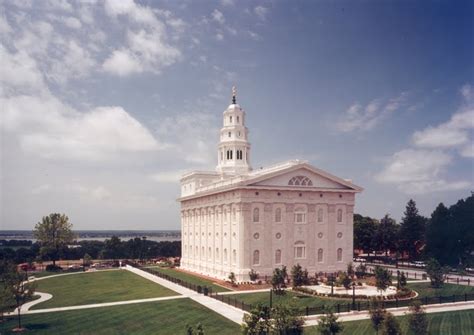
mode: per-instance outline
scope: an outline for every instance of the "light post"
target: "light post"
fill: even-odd
[[[353,292],[352,299],[352,309],[355,310],[355,288],[356,284],[354,280],[352,283]]]
[[[397,270],[397,290],[400,290],[400,272],[401,271]]]
[[[272,294],[273,288],[271,288],[270,291],[270,311],[272,308]]]

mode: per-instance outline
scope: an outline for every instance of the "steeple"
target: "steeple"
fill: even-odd
[[[216,168],[217,172],[224,174],[233,174],[231,175],[245,174],[251,171],[250,160],[250,144],[248,141],[248,130],[245,124],[245,112],[236,101],[236,95],[237,91],[234,85],[232,89],[232,102],[224,112],[223,115],[223,126],[220,131],[220,141],[218,147],[218,164]]]

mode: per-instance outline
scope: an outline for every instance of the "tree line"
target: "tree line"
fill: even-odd
[[[471,226],[474,221],[474,195],[472,194],[465,199],[461,199],[455,204],[448,208],[442,202],[436,207],[429,218],[420,215],[414,200],[408,200],[402,221],[398,224],[388,213],[380,220],[358,214],[354,214],[354,248],[368,253],[377,252],[384,252],[387,257],[390,251],[398,257],[405,256],[411,260],[435,258],[443,265],[455,266],[472,266],[474,262],[474,231]]]

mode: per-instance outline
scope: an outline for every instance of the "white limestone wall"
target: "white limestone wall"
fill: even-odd
[[[353,244],[353,218],[354,194],[329,192],[325,193],[281,190],[269,190],[254,189],[235,191],[184,201],[182,205],[182,268],[225,280],[230,272],[234,272],[239,281],[248,280],[248,272],[253,269],[262,275],[270,275],[275,267],[285,265],[290,269],[296,262],[308,269],[311,275],[317,272],[332,272],[346,269],[347,263],[352,260]],[[304,248],[304,255],[300,258],[295,257],[295,248],[300,246]],[[303,213],[305,217],[304,222],[299,223],[295,222],[296,213]],[[281,222],[276,222],[276,212],[279,208],[281,212]],[[258,263],[254,264],[254,253],[257,249],[259,253]],[[276,256],[277,250],[281,250],[281,262],[277,262]],[[258,221],[254,222],[254,209],[259,211]],[[318,259],[318,249],[323,249],[322,260]],[[337,249],[342,249],[342,258],[338,260]],[[319,210],[322,210],[322,221],[318,222]],[[341,222],[338,222],[338,211],[341,211]]]

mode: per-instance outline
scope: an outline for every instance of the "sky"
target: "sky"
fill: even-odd
[[[380,219],[387,212],[399,222],[408,199],[414,198],[422,215],[429,216],[440,201],[448,205],[470,195],[474,187],[474,16],[473,1],[246,1],[229,0],[211,1],[65,1],[2,1],[0,5],[0,229],[31,229],[44,216],[54,212],[66,213],[76,229],[179,229],[179,176],[188,170],[215,170],[222,113],[230,103],[232,85],[237,86],[237,102],[245,109],[252,147],[251,160],[254,168],[298,158],[365,188],[356,198],[355,212]]]

